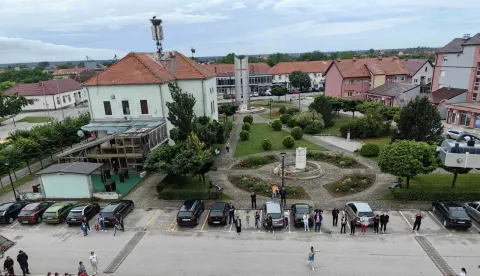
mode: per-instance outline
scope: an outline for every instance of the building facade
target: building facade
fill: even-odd
[[[84,68],[71,68],[67,69],[57,69],[53,74],[54,78],[57,79],[63,79],[72,78],[74,79],[87,69]]]
[[[433,65],[430,61],[422,59],[407,59],[402,61],[405,67],[409,72],[408,78],[407,79],[409,83],[416,85],[431,86],[434,69]]]
[[[365,93],[365,99],[368,101],[378,102],[390,107],[394,106],[398,106],[403,107],[410,101],[416,97],[420,95],[420,85],[416,85],[407,83],[387,83],[370,90]]]
[[[310,88],[316,90],[323,90],[325,82],[325,73],[331,62],[332,61],[303,61],[301,62],[281,62],[275,65],[269,72],[272,76],[272,85],[277,86],[284,86],[290,89],[295,88],[290,85],[289,75],[293,72],[298,71],[308,74],[310,78],[311,82]]]

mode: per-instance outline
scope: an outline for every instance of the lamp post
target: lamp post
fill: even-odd
[[[270,105],[269,103],[270,109],[270,121],[272,118],[272,100],[270,97],[269,101]]]
[[[283,152],[281,153],[280,154],[282,158],[282,188],[284,188],[284,178],[285,174],[284,173],[285,164],[284,160],[285,162],[285,157],[286,153]]]
[[[10,182],[12,187],[12,191],[14,195],[15,200],[17,198],[15,189],[13,181],[11,175],[9,166],[9,162],[7,161],[6,160],[5,165],[6,166],[8,173]]]
[[[298,104],[298,106],[299,104],[298,109],[301,110],[301,105],[300,107],[301,101],[300,102],[301,98],[301,90],[298,95],[298,99],[299,99]]]
[[[156,43],[159,62],[161,61],[162,53],[163,30],[163,28],[161,25],[162,21],[161,19],[157,19],[155,15],[154,17],[150,20],[152,24],[151,29],[152,35],[152,39],[157,42]]]

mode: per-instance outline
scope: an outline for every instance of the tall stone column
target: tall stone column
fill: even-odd
[[[249,71],[248,60],[248,56],[245,56],[242,60],[242,67],[246,69],[242,71],[242,86],[244,103],[249,111],[250,107],[250,95],[249,76]]]
[[[242,81],[241,74],[241,60],[239,59],[235,56],[234,59],[234,63],[235,83],[235,101],[237,106],[239,106],[242,104],[242,100],[241,95],[242,95],[241,82]]]
[[[250,108],[250,94],[249,83],[248,60],[248,56],[241,57],[235,56],[234,59],[235,81],[235,86],[236,104],[241,106],[242,102],[249,110]],[[242,96],[243,94],[243,100]]]

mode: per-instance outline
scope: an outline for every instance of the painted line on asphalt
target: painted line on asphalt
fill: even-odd
[[[141,231],[140,232],[136,232],[135,234],[125,246],[112,261],[108,266],[103,272],[107,274],[109,274],[114,273],[123,262],[128,256],[138,243],[143,237],[146,233],[147,232]]]
[[[428,212],[433,219],[443,228],[448,231],[448,229],[442,224],[444,223],[441,223],[431,211],[428,211]]]
[[[149,225],[153,220],[157,214],[159,210],[156,210],[155,212],[147,223],[144,227],[143,230],[144,232],[148,230],[147,229]]]
[[[9,229],[12,229],[19,224],[18,220],[16,223],[9,227]]]
[[[261,230],[262,225],[263,225],[262,221],[263,215],[262,217],[263,213],[263,209],[262,208],[260,212],[260,216],[259,225],[260,223],[258,230],[259,228],[258,232],[262,231]]]
[[[448,264],[441,256],[427,239],[427,238],[422,236],[418,236],[414,238],[416,239],[416,240],[422,248],[427,255],[437,267],[444,276],[455,275],[457,274],[454,271]]]
[[[176,217],[175,217],[169,226],[166,231],[169,232],[174,232],[176,224]]]
[[[210,212],[210,209],[207,214],[200,230],[200,232],[207,232],[205,231],[204,230],[205,226],[209,216]]]
[[[480,232],[480,228],[478,228],[474,223],[472,219],[472,226],[474,226],[477,230],[478,231]]]
[[[411,229],[414,231],[417,236],[419,235],[417,231],[413,230],[413,226],[408,220],[402,212],[403,211],[398,211],[400,214],[404,219],[406,221],[410,228]]]

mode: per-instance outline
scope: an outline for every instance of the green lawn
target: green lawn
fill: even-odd
[[[323,130],[319,133],[325,135],[330,135],[339,136],[340,134],[340,127],[344,125],[353,119],[351,116],[345,115],[338,115],[340,116],[335,116],[333,120],[334,120],[335,124],[333,126],[322,129]]]
[[[32,180],[33,179],[33,175],[37,172],[32,171],[32,175],[29,174],[15,181],[14,175],[12,173],[11,175],[14,185],[15,188],[17,188]],[[7,193],[12,193],[13,196],[13,194],[11,184],[5,184],[4,182],[3,187],[0,188],[0,195],[3,195]],[[37,173],[39,171],[38,169]]]
[[[24,118],[18,121],[18,122],[35,123],[42,123],[49,122],[54,120],[54,118],[50,117],[41,116],[37,117],[29,116],[28,117],[24,117]]]
[[[10,118],[0,118],[0,123],[2,123],[2,122],[7,120]]]
[[[389,144],[390,144],[392,136],[390,135],[387,136],[375,138],[371,138],[363,139],[362,141],[365,143],[369,143],[378,145],[380,149],[380,153],[384,147]],[[378,157],[368,157],[373,160],[378,161]]]
[[[299,106],[292,103],[286,102],[282,101],[284,100],[277,101],[279,100],[273,100],[272,103],[272,110],[274,109],[278,109],[282,106],[284,106],[287,108],[293,107],[297,107]],[[269,108],[270,106],[270,101],[253,101],[252,100],[251,105],[255,107],[260,107]],[[281,98],[283,99],[282,96]]]
[[[218,117],[218,122],[222,123],[225,122],[225,115],[223,114],[219,114]],[[236,119],[234,117],[236,116],[234,115],[235,116],[230,116],[228,117],[228,121],[231,122],[232,122]]]
[[[280,118],[282,114],[279,113],[279,109],[272,109],[271,114],[271,119],[273,120],[278,119]],[[269,108],[267,108],[267,112],[260,114],[261,117],[268,119],[270,119],[270,112]]]
[[[198,176],[192,176],[182,177],[171,175],[167,175],[157,186],[157,192],[159,192],[159,187],[162,187],[162,190],[175,190],[179,194],[187,195],[187,198],[189,193],[207,192],[209,187],[210,179],[207,175],[205,178],[205,185],[199,180]],[[222,193],[220,200],[230,200],[233,198],[228,195]],[[187,199],[186,197],[182,199]]]
[[[283,147],[282,142],[285,136],[289,136],[289,133],[285,131],[273,131],[269,124],[263,123],[256,123],[254,122],[251,126],[250,135],[249,140],[245,141],[239,141],[237,145],[234,157],[238,157],[261,152],[269,152],[264,150],[261,146],[262,141],[267,138],[272,141],[272,147],[271,151],[289,150],[287,148]],[[310,150],[324,150],[324,148],[309,141],[303,139],[301,140],[296,140],[294,148],[301,147],[306,147]]]
[[[116,185],[116,190],[121,196],[125,196],[126,195],[139,183],[141,179],[139,174],[133,174],[129,173],[129,178],[124,180],[126,181],[124,183],[120,182],[119,175],[114,175],[109,179],[107,179],[107,182],[114,180]],[[93,188],[93,192],[104,192],[105,188],[104,183],[102,183],[101,177],[99,174],[95,174],[91,176]]]

